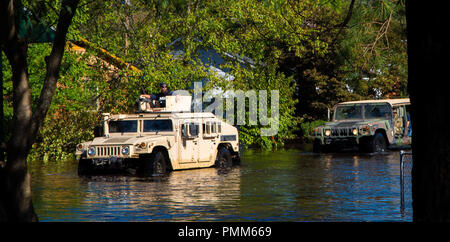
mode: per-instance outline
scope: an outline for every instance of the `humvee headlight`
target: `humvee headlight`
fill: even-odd
[[[125,146],[123,147],[122,148],[122,154],[124,155],[128,155],[129,153],[129,147]]]
[[[327,129],[326,131],[325,129],[325,136],[330,136],[331,134],[331,130]]]
[[[88,155],[92,156],[95,155],[95,149],[96,148],[92,147],[88,149]]]
[[[142,148],[146,148],[146,144],[147,143],[143,142],[139,144],[139,148],[144,149]]]
[[[354,128],[352,131],[353,135],[356,135],[354,136],[358,135],[358,129]]]
[[[83,149],[83,145],[82,144],[78,144],[77,147],[78,150],[82,150]]]

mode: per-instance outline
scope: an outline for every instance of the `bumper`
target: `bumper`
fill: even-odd
[[[315,139],[318,140],[319,140],[320,145],[327,146],[338,146],[347,147],[356,146],[359,144],[362,137],[362,136],[342,137],[335,137],[331,136],[331,137],[316,136]]]
[[[323,145],[328,145],[345,146],[353,146],[358,145],[359,141],[357,138],[358,137],[340,137],[338,138],[323,138],[322,146]]]
[[[87,159],[83,158],[79,159],[79,163],[78,168],[79,174],[90,174],[105,171],[122,171],[128,168],[133,168],[138,163],[136,163],[138,159],[128,159],[117,157],[111,157],[107,158],[101,158]]]
[[[94,167],[101,168],[122,168],[124,165],[124,159],[120,157],[111,157],[107,158],[97,158],[91,159],[92,164]]]

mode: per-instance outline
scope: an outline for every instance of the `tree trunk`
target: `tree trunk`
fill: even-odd
[[[27,170],[27,157],[37,134],[44,120],[52,99],[55,89],[65,45],[68,28],[74,15],[79,0],[66,0],[62,2],[55,38],[51,53],[47,60],[47,70],[45,79],[39,102],[34,112],[32,110],[32,105],[31,92],[28,81],[27,62],[27,49],[28,43],[18,38],[15,13],[15,1],[11,0],[9,1],[2,1],[0,7],[1,15],[0,31],[2,35],[1,44],[12,68],[13,94],[13,123],[11,133],[11,137],[7,145],[7,159],[6,166],[0,169],[0,221],[16,221],[20,222],[33,221],[39,221],[34,211],[31,196],[31,177]]]
[[[446,33],[441,24],[448,22],[447,15],[450,8],[450,2],[441,2],[437,5],[416,1],[406,1],[408,56],[408,89],[410,96],[412,109],[411,113],[413,134],[412,150],[413,154],[412,185],[413,209],[413,220],[421,222],[426,221],[450,221],[450,132],[447,115],[450,110],[450,100],[448,96],[448,91],[443,85],[442,81],[447,81],[449,77],[448,68],[448,63],[450,59],[450,47]]]

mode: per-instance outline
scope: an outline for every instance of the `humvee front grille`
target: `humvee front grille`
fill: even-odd
[[[96,148],[96,152],[97,156],[102,157],[116,156],[120,156],[121,146],[100,146]]]
[[[352,135],[352,128],[333,128],[335,129],[331,129],[331,135],[334,136],[348,136]]]

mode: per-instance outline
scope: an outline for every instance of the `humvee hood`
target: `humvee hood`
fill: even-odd
[[[359,123],[361,122],[351,121],[353,122],[329,122],[324,125],[328,126],[341,127],[354,126],[358,124]]]
[[[119,137],[103,138],[95,139],[92,143],[92,145],[119,145],[134,144],[139,143],[143,141],[147,141],[162,137],[161,135],[156,135],[151,137],[147,136],[143,137]]]
[[[103,141],[102,143],[104,144],[121,143],[121,144],[124,143],[128,143],[129,140],[135,139],[135,137],[111,137],[113,138],[108,138]]]
[[[372,120],[367,120],[351,121],[333,122],[329,122],[325,123],[325,126],[338,127],[352,127],[361,125],[365,125],[369,123],[375,123],[373,122],[384,121],[380,119],[370,119]]]

